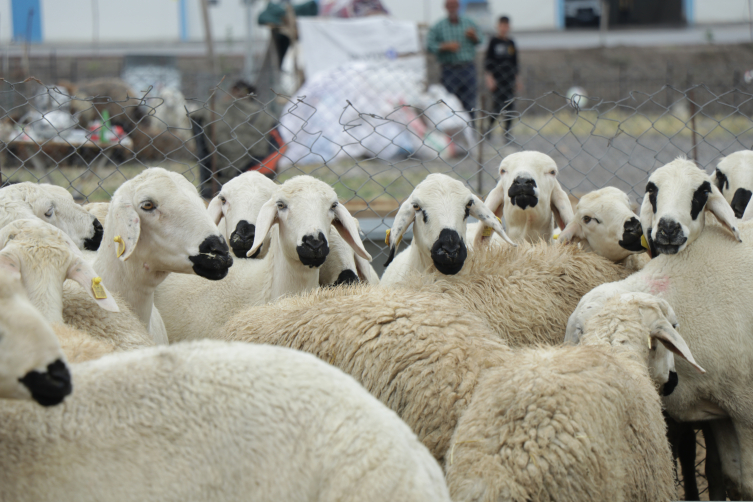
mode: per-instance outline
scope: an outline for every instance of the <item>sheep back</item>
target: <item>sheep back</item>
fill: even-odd
[[[445,296],[457,304],[487,321],[492,328],[510,347],[525,346],[539,343],[558,344],[563,341],[568,319],[582,296],[598,285],[619,280],[629,275],[631,271],[600,256],[580,249],[576,246],[555,246],[540,242],[535,244],[521,243],[517,246],[490,246],[476,251],[469,256],[462,274],[450,276],[412,274],[401,284],[406,287]]]
[[[475,316],[459,310],[457,304],[445,298],[398,289],[384,289],[373,286],[355,285],[324,289],[300,296],[287,298],[270,305],[248,308],[229,320],[222,333],[224,339],[279,345],[311,353],[349,374],[403,419],[439,461],[443,458],[459,416],[468,404],[481,372],[500,363],[508,349],[496,339],[486,323]]]
[[[482,377],[469,407],[461,418],[445,461],[448,484],[453,501],[496,501],[671,500],[676,497],[671,456],[659,399],[652,382],[640,364],[603,347],[585,346],[524,348],[515,352],[514,364],[490,370]]]

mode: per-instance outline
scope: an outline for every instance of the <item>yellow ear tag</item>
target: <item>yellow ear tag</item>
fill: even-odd
[[[645,235],[642,235],[641,238],[641,244],[643,248],[648,249],[649,249],[649,246],[646,238]]]
[[[389,241],[390,237],[391,229],[387,229],[386,232],[385,244],[389,245]],[[396,243],[396,247],[399,246],[400,243],[402,239],[402,235],[397,241]]]
[[[489,226],[485,226],[484,231],[483,229],[482,236],[485,237],[489,237],[494,233],[494,229],[493,228]],[[500,218],[498,216],[497,219],[500,224],[502,223]]]
[[[124,254],[125,250],[125,243],[123,239],[120,235],[119,235],[114,238],[114,242],[119,243],[116,254],[118,258]]]
[[[107,299],[107,295],[104,287],[101,283],[102,279],[101,277],[96,277],[92,279],[92,290],[94,294],[95,299]]]
[[[557,240],[560,234],[558,232],[557,234],[553,234],[553,240]]]
[[[651,338],[649,334],[648,339],[648,347],[650,351],[652,347]]]

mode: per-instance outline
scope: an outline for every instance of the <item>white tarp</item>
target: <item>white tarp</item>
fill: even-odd
[[[398,20],[383,16],[371,16],[363,18],[342,19],[330,18],[311,18],[301,17],[297,19],[300,45],[306,78],[311,80],[319,72],[332,69],[352,61],[374,60],[390,60],[402,55],[420,53],[421,49],[417,26],[415,22]]]
[[[281,163],[285,165],[328,162],[364,158],[397,159],[409,156],[425,159],[457,155],[459,145],[467,149],[474,141],[469,116],[457,98],[440,85],[432,85],[424,92],[425,72],[425,59],[422,55],[392,60],[350,62],[335,69],[318,73],[301,87],[283,111],[280,121],[283,140],[289,147]]]

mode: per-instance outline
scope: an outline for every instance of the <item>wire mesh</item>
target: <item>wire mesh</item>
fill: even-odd
[[[377,103],[368,91],[384,84],[377,75],[354,68],[333,75],[325,88],[358,89],[351,99],[335,99],[314,87],[309,94],[293,97],[272,93],[263,100],[244,84],[216,85],[204,99],[187,98],[175,87],[136,92],[121,80],[104,78],[73,85],[53,86],[32,78],[14,83],[0,80],[0,186],[23,181],[53,183],[67,188],[77,199],[89,202],[108,201],[120,184],[150,166],[160,166],[183,174],[209,199],[226,182],[246,170],[257,170],[280,182],[298,174],[311,174],[331,184],[347,207],[368,229],[366,241],[374,250],[375,265],[383,262],[387,252],[382,238],[400,204],[427,174],[441,172],[462,180],[482,198],[495,186],[500,159],[519,150],[536,150],[551,155],[560,168],[559,181],[574,198],[603,186],[615,186],[627,192],[636,204],[643,195],[647,177],[656,168],[680,156],[688,156],[709,172],[720,157],[753,146],[753,94],[735,88],[719,93],[702,84],[683,88],[665,85],[652,92],[630,92],[616,101],[547,91],[536,98],[516,98],[498,114],[476,109],[472,117],[455,97],[439,86],[431,86],[412,101]],[[706,493],[703,444],[700,440],[697,473],[702,496]],[[421,79],[406,63],[402,78]]]

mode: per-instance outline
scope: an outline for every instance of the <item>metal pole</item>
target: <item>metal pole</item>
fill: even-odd
[[[753,0],[748,0],[749,20],[749,28],[750,38],[753,43],[753,9],[752,4]]]
[[[219,74],[218,60],[215,58],[208,5],[208,0],[201,0],[202,11],[209,68],[216,80]],[[216,119],[215,114],[215,101],[216,89],[211,94],[209,106],[210,110],[209,136],[212,147],[211,157],[212,185],[212,195],[216,194],[219,190],[219,185],[216,176],[216,139],[214,123]]]
[[[244,68],[244,73],[249,83],[254,83],[253,72],[253,66],[254,62],[253,57],[253,48],[254,46],[252,36],[253,27],[252,4],[252,0],[244,0],[246,13],[246,44]]]
[[[606,36],[608,28],[609,12],[609,4],[608,0],[602,0],[601,4],[602,6],[600,20],[600,44],[602,47],[606,45]]]

